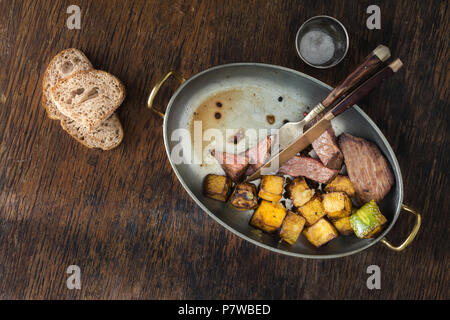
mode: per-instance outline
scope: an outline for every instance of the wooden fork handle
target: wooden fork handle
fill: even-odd
[[[390,58],[390,49],[383,45],[380,45],[368,55],[361,64],[357,66],[355,70],[344,79],[338,86],[334,88],[322,102],[322,104],[326,109],[337,101],[337,100],[345,95],[352,89],[362,80],[370,75],[385,61]]]

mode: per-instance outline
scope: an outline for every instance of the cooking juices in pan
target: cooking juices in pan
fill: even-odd
[[[248,148],[256,145],[263,137],[258,135],[257,137],[245,134],[246,129],[256,129],[254,130],[266,129],[268,134],[270,134],[270,129],[277,129],[282,125],[284,120],[301,118],[303,113],[302,102],[286,94],[280,95],[255,86],[250,86],[246,87],[227,89],[215,93],[207,97],[200,103],[193,113],[190,123],[190,130],[192,141],[194,138],[194,122],[201,122],[202,130],[202,138],[205,131],[212,129],[219,130],[223,136],[223,142],[222,147],[215,141],[202,141],[202,156],[205,165],[217,166],[216,162],[210,154],[212,150],[224,151],[227,150],[233,150],[237,153],[243,152]],[[300,106],[298,114],[292,114],[290,106],[294,105]]]

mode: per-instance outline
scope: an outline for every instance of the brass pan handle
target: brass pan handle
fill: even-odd
[[[153,105],[154,100],[160,88],[169,77],[172,76],[179,80],[182,85],[185,81],[187,80],[175,71],[170,71],[154,86],[149,96],[147,104],[147,107],[154,112],[160,116],[164,119],[165,114],[162,112],[156,109]]]
[[[380,241],[387,247],[392,250],[398,252],[402,251],[413,241],[419,230],[421,225],[421,214],[413,209],[403,204],[402,205],[402,209],[416,216],[416,221],[414,226],[411,232],[407,238],[402,244],[398,246],[394,246],[390,243],[388,242],[386,238],[382,238]]]

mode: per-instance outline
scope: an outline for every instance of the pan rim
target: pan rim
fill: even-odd
[[[170,157],[169,146],[167,135],[167,119],[174,101],[181,91],[191,82],[205,74],[211,72],[224,68],[249,66],[252,67],[260,67],[276,69],[292,73],[310,80],[317,84],[322,86],[331,91],[332,87],[317,79],[301,72],[289,68],[271,64],[248,62],[239,62],[220,65],[211,67],[204,70],[187,79],[173,94],[167,105],[166,111],[163,122],[163,136],[166,153],[172,168],[179,181],[188,194],[196,203],[200,208],[223,227],[243,239],[253,244],[279,254],[300,258],[313,259],[332,259],[346,257],[360,252],[369,248],[379,242],[391,229],[397,221],[403,201],[403,181],[400,167],[395,154],[385,136],[374,122],[362,109],[355,105],[352,107],[371,125],[386,147],[388,152],[391,156],[395,170],[396,182],[399,188],[398,201],[396,205],[396,211],[392,220],[388,226],[378,237],[357,249],[342,253],[336,254],[314,255],[291,252],[272,247],[251,238],[236,230],[220,219],[203,204],[187,186],[184,180]]]

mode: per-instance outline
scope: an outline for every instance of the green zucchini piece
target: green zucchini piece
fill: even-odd
[[[357,237],[362,238],[367,238],[371,236],[371,232],[385,224],[387,220],[382,214],[378,206],[374,200],[372,200],[365,204],[359,209],[351,215],[350,220],[351,226],[355,233]]]

